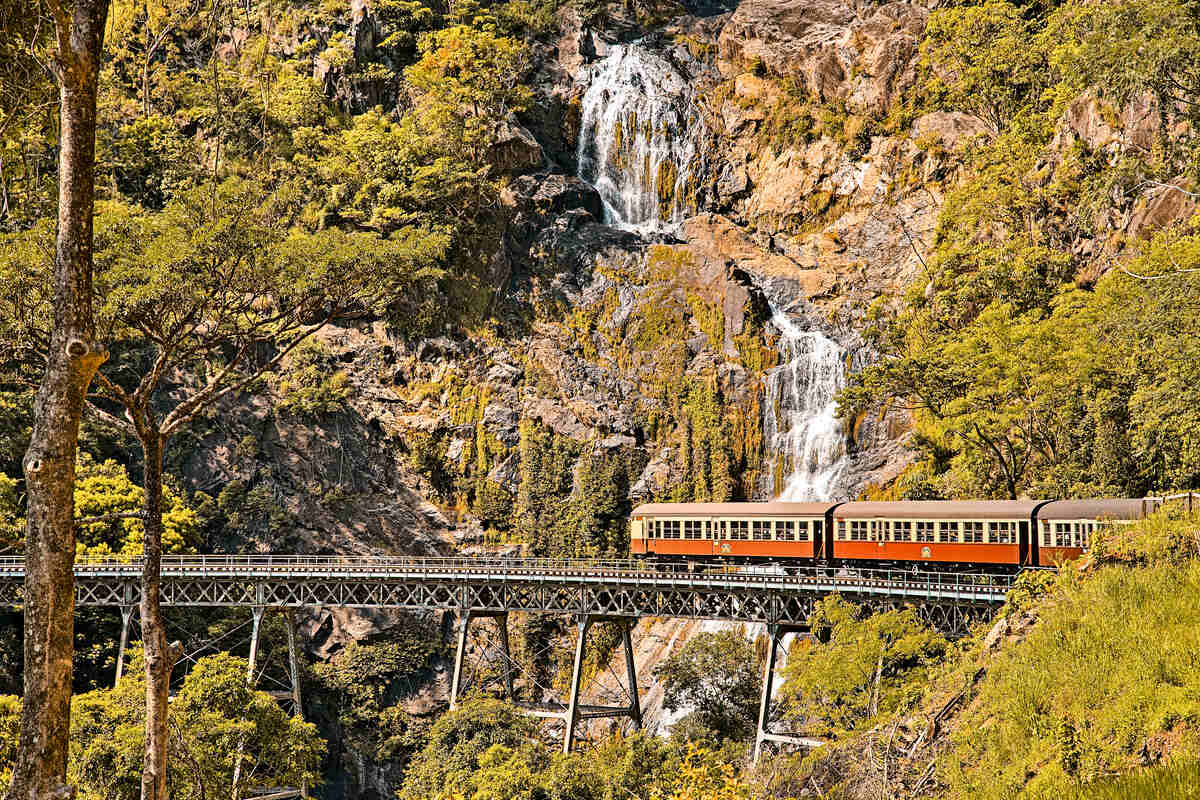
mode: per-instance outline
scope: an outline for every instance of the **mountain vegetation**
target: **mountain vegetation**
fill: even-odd
[[[1194,62],[1200,52],[1200,30],[1194,8],[1175,2],[1056,3],[1050,8],[993,0],[934,12],[921,51],[916,105],[963,112],[984,121],[989,133],[962,145],[962,179],[949,189],[922,277],[897,303],[884,302],[873,309],[866,334],[883,358],[858,374],[842,398],[844,415],[852,416],[879,402],[900,401],[913,410],[920,458],[896,490],[897,496],[1133,496],[1196,485],[1194,384],[1187,376],[1195,363],[1195,219],[1187,217],[1161,231],[1133,240],[1104,236],[1101,228],[1113,198],[1155,187],[1188,199],[1196,171]],[[1138,99],[1147,138],[1136,146],[1105,150],[1083,140],[1064,142],[1061,120],[1080,107],[1080,98],[1113,116]]]
[[[0,553],[27,548],[35,591],[26,619],[0,614],[0,772],[12,798],[61,796],[65,779],[84,797],[241,797],[269,786],[320,785],[329,797],[722,800],[797,796],[995,798],[1184,796],[1197,785],[1197,519],[1172,510],[1097,544],[1086,563],[1020,582],[993,628],[951,643],[904,610],[869,616],[836,596],[817,606],[813,638],[794,645],[775,701],[788,725],[827,746],[748,767],[761,679],[761,643],[737,630],[696,636],[641,672],[659,682],[667,712],[686,712],[667,738],[592,727],[592,749],[563,755],[513,706],[482,692],[445,712],[443,635],[434,619],[315,612],[305,625],[305,724],[245,682],[246,663],[226,652],[176,670],[176,657],[240,630],[240,611],[169,619],[147,602],[134,661],[112,688],[117,616],[68,603],[71,557],[144,558],[150,597],[163,553],[249,551],[449,553],[459,546],[554,557],[626,557],[628,516],[637,501],[740,501],[776,495],[786,479],[766,387],[781,357],[772,314],[783,311],[837,339],[853,372],[838,399],[851,477],[838,491],[890,499],[1140,496],[1200,486],[1200,151],[1200,12],[1190,0],[957,0],[950,2],[559,0],[131,0],[0,3]],[[667,236],[609,227],[599,194],[577,178],[583,78],[617,43],[650,48],[693,87],[704,130],[697,164],[665,163],[654,178],[659,210],[697,212]],[[561,682],[558,621],[517,619],[516,654],[540,692]],[[602,670],[617,638],[599,631],[587,669]],[[37,735],[52,744],[38,759],[19,751]],[[171,647],[168,625],[191,647]]]

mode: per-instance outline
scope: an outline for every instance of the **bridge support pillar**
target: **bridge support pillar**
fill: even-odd
[[[291,609],[285,610],[288,653],[288,664],[291,687],[291,699],[293,706],[293,716],[303,717],[301,701],[302,700],[301,691],[299,665],[299,654],[295,612]]]
[[[506,697],[511,702],[516,703],[516,697],[514,684],[513,661],[509,639],[508,624],[508,613],[503,613],[495,617],[502,650],[503,664],[503,675]]]
[[[627,677],[629,688],[630,702],[629,713],[636,730],[640,730],[642,726],[642,717],[631,633],[636,622],[631,622],[623,627],[623,642],[625,654]]]
[[[637,619],[616,618],[601,616],[581,615],[576,619],[577,634],[570,692],[566,710],[561,716],[565,724],[563,753],[573,750],[577,734],[578,725],[581,720],[617,717],[630,717],[636,730],[641,728],[642,718],[631,632]],[[593,624],[602,621],[610,622],[622,626],[622,640],[626,665],[626,673],[628,684],[629,704],[625,706],[608,706],[588,705],[581,703],[583,661],[586,653],[587,634]],[[552,713],[541,713],[542,716],[557,716]]]
[[[460,614],[456,623],[456,634],[457,640],[455,660],[452,674],[450,690],[450,708],[453,709],[457,707],[462,686],[462,679],[467,646],[467,640],[472,614],[469,610],[464,613]]]
[[[252,606],[252,628],[248,661],[247,682],[252,685],[254,684],[254,675],[257,664],[257,659],[262,621],[266,610],[264,606]]]
[[[579,718],[579,707],[580,687],[587,632],[592,624],[592,618],[587,615],[580,615],[576,621],[577,634],[567,712],[564,718],[566,725],[564,733],[563,752],[568,754],[573,747]]]
[[[294,609],[285,609],[287,636],[289,676],[291,684],[292,716],[303,720],[303,715],[299,663],[299,655],[296,616]],[[308,788],[306,784],[300,786],[300,798],[308,798]]]
[[[456,635],[456,652],[450,688],[450,708],[455,708],[461,699],[470,628],[474,620],[483,617],[495,618],[502,652],[504,686],[507,699],[511,702],[516,702],[514,685],[513,662],[508,633],[508,613],[503,611],[468,611],[460,613],[455,627]]]
[[[784,743],[810,748],[822,745],[821,741],[772,732],[770,728],[770,714],[776,668],[783,637],[789,633],[801,632],[802,628],[771,623],[768,626],[768,650],[764,668],[764,674],[753,756],[753,763],[757,764],[765,742]]]
[[[114,687],[120,681],[123,675],[125,655],[128,643],[129,633],[132,616],[135,607],[132,605],[121,605],[120,610],[122,621],[115,671]]]

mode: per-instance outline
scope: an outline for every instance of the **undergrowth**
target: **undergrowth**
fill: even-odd
[[[940,771],[949,798],[1015,798],[1192,797],[1173,788],[1200,786],[1200,769],[1194,765],[1200,749],[1200,561],[1195,556],[1200,519],[1180,511],[1166,511],[1132,526],[1121,526],[1102,539],[1088,562],[1064,567],[1053,580],[1043,581],[1041,600],[1034,607],[1039,620],[1025,638],[982,658],[986,668],[973,699],[957,720]],[[1020,606],[1034,606],[1023,596]]]

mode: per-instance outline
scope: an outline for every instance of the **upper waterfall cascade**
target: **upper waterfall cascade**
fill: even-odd
[[[583,79],[588,86],[583,96],[577,154],[579,177],[594,186],[602,199],[606,224],[642,233],[675,231],[679,223],[697,209],[696,177],[702,172],[704,123],[694,100],[693,83],[665,58],[637,43],[612,46],[606,56],[588,69]]]
[[[778,499],[786,501],[824,501],[834,499],[849,467],[843,428],[836,414],[836,395],[845,385],[844,351],[837,343],[818,332],[801,330],[785,313],[776,312],[771,320],[781,333],[779,348],[784,362],[768,372],[764,410],[764,436],[768,451],[786,480]]]

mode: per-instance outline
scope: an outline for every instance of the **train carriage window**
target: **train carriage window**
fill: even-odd
[[[729,538],[733,540],[747,540],[749,537],[749,522],[746,520],[729,520]]]
[[[1052,547],[1052,532],[1051,523],[1043,521],[1041,524],[1042,532],[1042,540],[1041,545],[1044,547]]]
[[[689,540],[696,540],[702,538],[702,521],[698,520],[685,520],[683,524],[683,538]]]
[[[867,528],[867,522],[864,520],[853,520],[851,523],[850,537],[852,541],[866,541],[868,533]]]
[[[848,525],[846,520],[838,520],[836,523],[836,540],[843,541],[847,540],[847,533]]]
[[[716,522],[716,527],[714,533],[714,538],[721,539],[728,539],[728,520],[720,520]]]
[[[1071,535],[1072,524],[1068,522],[1056,522],[1054,525],[1054,546],[1060,548],[1071,547]]]
[[[681,522],[678,520],[667,520],[662,522],[662,538],[675,540],[680,539],[681,533]]]
[[[811,541],[810,528],[812,526],[820,526],[819,522],[799,521],[797,522],[798,530],[798,541]]]
[[[956,522],[943,521],[938,523],[939,529],[939,541],[945,543],[955,543],[959,542],[959,524]]]
[[[913,530],[913,523],[910,521],[892,521],[892,540],[906,542],[912,540]]]
[[[989,541],[998,544],[1012,544],[1016,542],[1015,531],[1015,523],[1011,522],[993,522],[989,524]]]
[[[793,520],[785,520],[776,523],[776,539],[782,541],[794,541],[795,537],[797,521]]]
[[[930,543],[935,541],[935,523],[928,521],[917,521],[915,525],[916,541]]]
[[[754,520],[752,523],[752,538],[756,541],[765,541],[771,539],[771,521],[767,520]]]
[[[962,522],[963,542],[972,544],[984,543],[984,523],[975,521]]]

